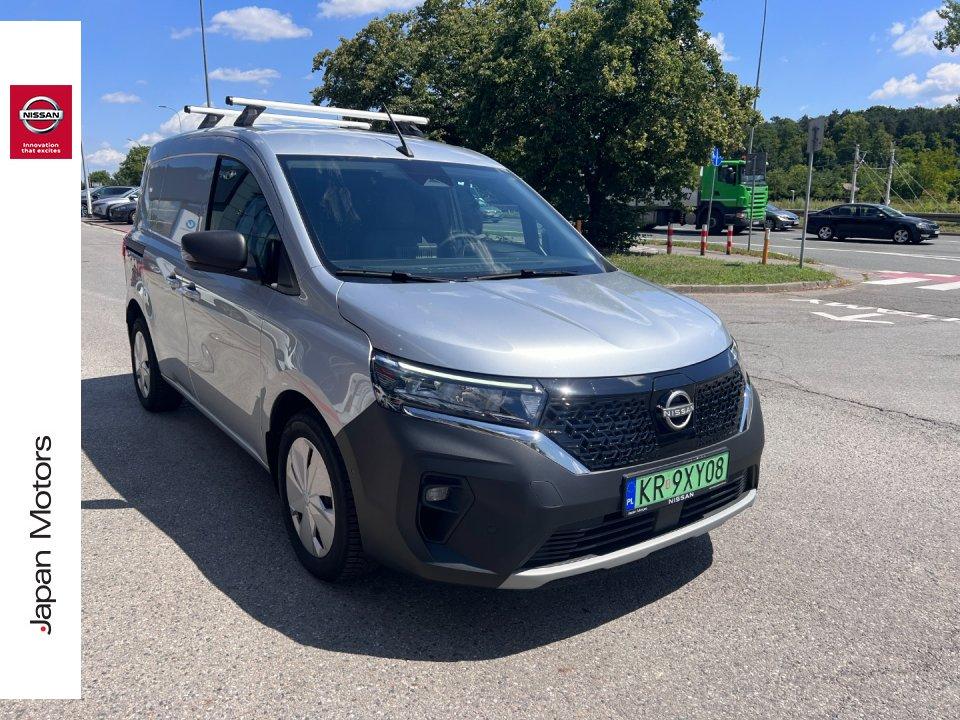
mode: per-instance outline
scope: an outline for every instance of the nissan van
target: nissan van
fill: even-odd
[[[438,581],[521,589],[633,561],[717,527],[756,502],[763,437],[761,406],[734,341],[717,316],[696,301],[616,269],[538,194],[501,164],[480,154],[420,137],[424,118],[232,98],[239,110],[204,108],[202,128],[158,142],[149,151],[134,225],[123,244],[134,392],[148,412],[170,411],[186,399],[260,463],[276,483],[283,522],[296,556],[311,573],[329,582],[355,576],[380,563]],[[196,482],[230,482],[228,477],[206,477]],[[302,115],[267,115],[266,109]]]

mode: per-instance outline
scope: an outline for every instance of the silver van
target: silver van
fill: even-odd
[[[200,129],[157,143],[149,152],[134,229],[124,239],[128,324],[135,391],[147,411],[174,410],[185,397],[267,469],[277,485],[284,524],[300,562],[324,581],[359,575],[376,561],[433,580],[506,588],[533,588],[555,579],[617,566],[714,528],[755,503],[764,433],[759,402],[732,338],[716,316],[697,302],[617,270],[539,195],[499,163],[472,151],[419,138],[425,118],[233,98],[239,109],[187,108],[206,115]],[[268,115],[269,109],[328,117]],[[373,121],[385,121],[386,133],[367,129]]]

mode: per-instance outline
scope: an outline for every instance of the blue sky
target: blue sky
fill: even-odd
[[[940,21],[934,16],[939,0],[770,0],[758,109],[766,116],[790,117],[885,104],[901,107],[946,105],[960,96],[960,55],[934,51],[929,40]],[[77,3],[64,0],[29,1],[0,12],[0,19],[79,19],[83,21],[83,138],[90,169],[114,169],[134,140],[147,144],[177,131],[181,121],[173,111],[157,107],[202,104],[204,98],[197,1],[97,0],[77,10]],[[310,75],[311,60],[319,49],[336,46],[339,36],[351,36],[376,14],[413,5],[416,0],[205,0],[211,92],[214,104],[221,104],[225,95],[232,94],[306,102],[319,78]],[[763,0],[704,0],[702,25],[723,52],[726,67],[752,85],[755,76]]]

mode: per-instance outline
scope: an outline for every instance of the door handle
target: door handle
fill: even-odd
[[[181,278],[174,273],[164,276],[167,283],[172,289],[176,290],[180,289],[181,285]]]
[[[186,298],[197,301],[200,301],[201,295],[194,282],[187,280],[181,283],[180,293]]]

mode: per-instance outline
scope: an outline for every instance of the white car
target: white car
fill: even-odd
[[[116,204],[138,199],[139,195],[139,188],[130,188],[120,194],[101,198],[92,204],[92,211],[94,216],[106,219],[109,217],[109,208]]]

